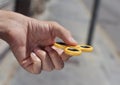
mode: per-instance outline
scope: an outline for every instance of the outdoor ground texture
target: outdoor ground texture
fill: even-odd
[[[76,57],[72,57],[69,61],[65,63],[65,65],[64,69],[60,71],[44,72],[38,75],[34,75],[27,72],[22,68],[20,67],[12,53],[9,51],[3,56],[5,56],[0,63],[0,85],[120,85],[120,63],[119,56],[117,55],[113,44],[109,37],[105,33],[101,28],[101,27],[97,25],[96,28],[94,36],[93,44],[94,50],[92,53],[84,53],[80,56]],[[50,0],[52,1],[47,4],[47,10],[46,10],[42,19],[55,21],[62,25],[69,30],[70,30],[75,39],[81,44],[86,42],[87,35],[88,31],[90,16],[88,11],[82,1],[83,0]],[[4,53],[3,52],[8,46],[5,42],[1,41],[0,42],[0,48],[2,51],[0,54]],[[42,18],[40,16],[36,16],[37,20]]]

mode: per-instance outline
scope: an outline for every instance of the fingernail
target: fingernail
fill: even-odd
[[[35,53],[31,52],[31,57],[36,57]]]
[[[40,60],[35,53],[31,52],[31,58],[35,61],[40,61]]]
[[[77,41],[75,39],[71,38],[69,40],[74,43],[77,44]]]
[[[23,66],[26,62],[27,64],[27,60],[24,60],[22,63]]]

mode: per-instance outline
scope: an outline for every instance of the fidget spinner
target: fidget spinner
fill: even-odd
[[[73,46],[67,45],[66,43],[62,42],[58,42],[54,43],[54,46],[58,48],[63,49],[66,54],[72,56],[78,56],[83,52],[92,52],[93,51],[93,47],[89,45],[84,44]]]

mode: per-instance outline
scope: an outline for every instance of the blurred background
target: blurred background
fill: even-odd
[[[94,51],[91,53],[84,53],[81,55],[77,57],[73,57],[65,63],[65,67],[60,71],[44,72],[38,75],[31,74],[27,72],[19,65],[14,56],[9,48],[8,44],[1,40],[0,41],[0,85],[120,85],[120,37],[120,23],[120,8],[119,10],[120,4],[119,6],[120,2],[119,0],[0,0],[0,9],[3,10],[8,10],[17,12],[25,15],[31,17],[35,18],[39,20],[46,20],[55,21],[62,25],[71,32],[74,37],[80,44],[84,43],[92,45],[94,47]]]

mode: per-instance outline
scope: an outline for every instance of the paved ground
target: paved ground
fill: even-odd
[[[119,50],[120,46],[120,37],[119,39],[120,33],[120,8],[119,10],[120,6],[120,1],[118,0],[100,0],[101,2],[100,6],[99,15],[98,22],[107,33],[108,33],[112,40],[115,44],[118,51],[120,54],[120,48]],[[91,11],[91,8],[94,0],[84,0],[82,1],[86,3],[85,4],[90,11]]]
[[[63,70],[59,71],[54,71],[49,73],[45,72],[41,72],[43,73],[39,75],[34,75],[27,72],[22,69],[17,63],[12,53],[9,51],[6,56],[2,61],[0,65],[0,85],[120,85],[120,62],[119,57],[116,53],[115,49],[111,42],[111,41],[104,32],[98,25],[96,31],[93,44],[94,48],[94,52],[90,53],[85,53],[78,57],[73,57],[65,64],[65,68]],[[53,20],[58,22],[65,27],[70,30],[73,35],[78,42],[81,43],[85,43],[86,39],[86,35],[88,31],[88,23],[90,18],[85,7],[85,6],[82,1],[78,0],[52,0],[51,4],[50,2],[44,16],[45,20]],[[35,16],[38,18],[41,16]],[[5,42],[2,46],[4,45],[6,46]],[[1,44],[3,43],[2,41]]]

